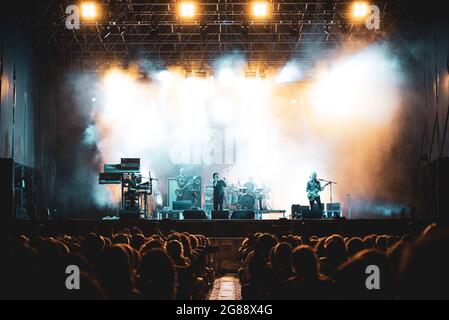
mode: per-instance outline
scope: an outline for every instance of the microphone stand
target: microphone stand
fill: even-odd
[[[328,183],[330,187],[330,203],[333,203],[332,190],[332,186],[333,184],[337,184],[337,182],[323,179],[319,179],[317,180],[322,181]]]

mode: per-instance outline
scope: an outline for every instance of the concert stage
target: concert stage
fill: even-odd
[[[10,235],[28,234],[33,235],[42,235],[85,234],[89,232],[94,232],[106,235],[128,228],[138,227],[144,234],[149,235],[159,230],[164,233],[173,231],[203,234],[213,238],[235,238],[244,237],[251,233],[260,232],[266,232],[278,234],[285,234],[289,233],[310,236],[314,235],[319,236],[330,235],[336,233],[346,236],[363,236],[369,234],[387,234],[392,235],[417,234],[433,221],[427,220],[391,219],[331,220],[327,219],[311,220],[289,220],[285,219],[273,220],[146,220],[134,220],[121,219],[119,220],[54,220],[37,222],[33,221],[12,221],[7,229]]]

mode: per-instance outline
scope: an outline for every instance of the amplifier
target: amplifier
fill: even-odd
[[[303,211],[309,210],[309,206],[304,206],[297,204],[293,204],[291,207],[291,215],[292,219],[296,219],[301,217]]]
[[[336,218],[341,217],[341,204],[339,203],[327,203],[326,206],[326,214],[327,218],[331,219],[332,218]]]
[[[211,212],[211,219],[213,220],[218,219],[225,220],[229,219],[230,214],[229,210],[214,210],[212,211]]]
[[[326,211],[335,211],[340,212],[341,210],[341,205],[338,201],[337,203],[327,203],[326,206]]]
[[[231,215],[231,219],[241,219],[254,220],[255,218],[255,213],[254,211],[246,210],[234,210]]]
[[[173,210],[188,210],[192,209],[192,201],[190,200],[180,200],[178,201],[173,201]]]
[[[203,220],[208,219],[208,218],[206,214],[203,210],[186,210],[183,212],[183,216],[184,220],[194,219],[198,219]]]
[[[307,210],[302,211],[302,218],[305,219],[321,219],[323,218],[323,214],[322,211],[316,210],[312,210],[309,209]]]
[[[167,210],[161,210],[163,211],[158,211],[157,215],[158,219],[162,220],[163,219],[167,219],[180,220],[181,216],[181,211]]]

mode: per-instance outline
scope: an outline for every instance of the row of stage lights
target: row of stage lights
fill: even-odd
[[[271,12],[270,7],[270,3],[267,1],[254,1],[250,3],[250,12],[253,17],[257,19],[265,19],[269,17]],[[197,4],[193,1],[180,1],[178,4],[177,11],[180,18],[186,20],[193,19],[198,13]],[[100,14],[98,6],[95,2],[83,2],[81,5],[81,16],[86,20],[95,20]],[[366,2],[360,2],[358,1],[353,3],[351,10],[351,15],[354,20],[358,20],[366,18],[369,13],[369,4]]]

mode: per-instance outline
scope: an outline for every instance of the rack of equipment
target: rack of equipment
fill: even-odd
[[[143,177],[140,172],[140,158],[121,158],[120,164],[104,164],[104,172],[99,174],[99,183],[103,185],[121,185],[120,217],[129,217],[140,218],[143,214],[144,218],[148,216],[148,196],[152,195],[153,191],[152,181],[157,179],[152,178],[150,171],[148,177]]]

